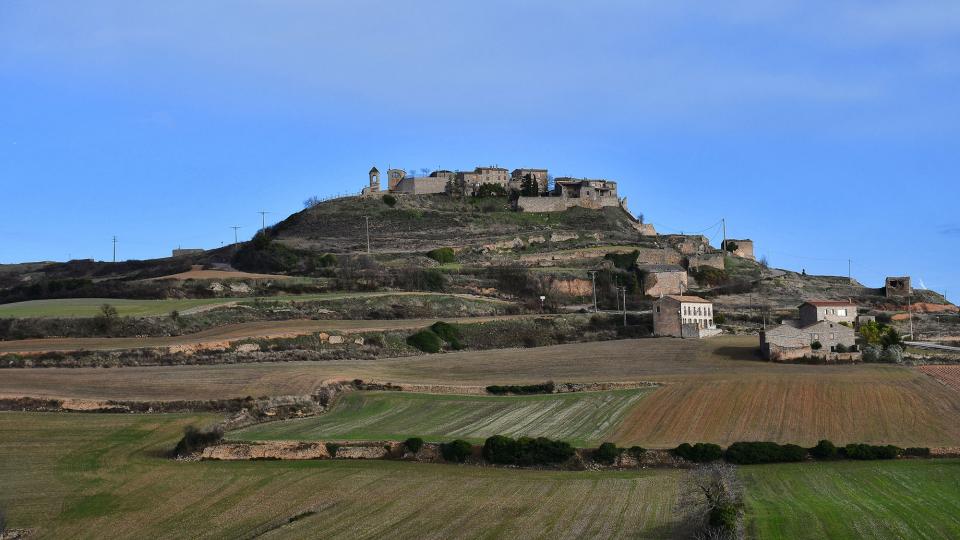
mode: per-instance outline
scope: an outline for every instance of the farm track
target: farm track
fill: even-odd
[[[889,365],[867,364],[851,366],[796,365],[761,362],[754,359],[755,337],[725,337],[702,341],[663,338],[584,343],[526,349],[470,351],[371,361],[341,360],[323,362],[127,368],[57,368],[4,370],[0,383],[0,396],[146,400],[205,399],[251,396],[305,394],[330,380],[360,379],[400,383],[472,385],[545,382],[654,381],[666,384],[636,403],[610,438],[622,445],[638,444],[647,447],[670,447],[682,442],[708,441],[723,444],[740,440],[768,440],[810,445],[825,437],[839,443],[862,442],[935,447],[960,446],[960,394],[914,369]]]
[[[260,321],[219,326],[191,334],[161,337],[75,338],[52,338],[0,341],[0,354],[19,353],[65,352],[82,350],[96,351],[122,350],[184,346],[222,345],[245,339],[259,339],[286,338],[326,331],[344,333],[372,332],[409,329],[426,327],[441,318],[426,319],[339,320],[306,320]],[[445,318],[441,319],[453,323],[474,323],[530,317],[530,315],[498,315],[477,317]]]

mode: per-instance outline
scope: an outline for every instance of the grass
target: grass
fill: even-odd
[[[448,440],[458,438],[479,442],[495,434],[515,436],[543,436],[567,441],[576,446],[594,446],[604,441],[631,407],[649,393],[650,389],[502,397],[427,394],[392,392],[361,392],[344,395],[328,413],[316,417],[263,424],[231,433],[230,438],[245,440],[299,440],[350,439],[372,440],[383,439],[402,440],[411,436],[420,436],[430,440]]]
[[[531,471],[379,461],[331,461],[175,462],[161,456],[174,445],[184,425],[208,423],[212,418],[180,415],[121,415],[30,413],[0,413],[0,507],[6,509],[10,527],[36,528],[35,538],[250,538],[261,535],[276,538],[446,538],[533,537],[537,538],[624,537],[665,537],[671,535],[678,472],[670,470],[623,472],[567,472]]]
[[[231,303],[245,303],[259,300],[267,302],[316,301],[371,297],[389,295],[409,295],[413,294],[427,296],[436,294],[423,292],[413,293],[381,292],[337,292],[299,295],[284,295],[260,297],[231,297],[196,299],[174,299],[152,300],[101,298],[79,298],[35,300],[0,305],[0,317],[24,318],[29,317],[92,317],[98,315],[103,304],[109,304],[116,308],[120,316],[140,317],[165,316],[175,309],[182,314],[193,309],[211,307]]]
[[[960,460],[903,460],[894,462],[852,462],[816,463],[744,467],[739,470],[745,482],[748,529],[750,536],[762,538],[798,538],[867,539],[878,538],[950,539],[960,537]]]

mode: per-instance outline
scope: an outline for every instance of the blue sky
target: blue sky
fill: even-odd
[[[3,188],[0,262],[110,257],[111,235],[116,235],[120,258],[164,257],[176,245],[211,248],[232,240],[232,224],[248,237],[259,227],[259,209],[274,221],[298,210],[307,196],[353,191],[363,186],[369,166],[471,168],[476,165],[547,167],[555,174],[617,179],[631,206],[664,232],[704,230],[725,216],[730,237],[750,237],[776,267],[844,275],[850,257],[855,278],[878,287],[885,275],[908,274],[929,287],[959,295],[960,186],[960,2],[744,1],[713,3],[624,1],[577,2],[177,1],[154,2],[2,0],[0,4],[0,182]]]

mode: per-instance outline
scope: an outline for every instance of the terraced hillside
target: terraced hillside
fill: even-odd
[[[637,241],[638,235],[631,217],[617,207],[597,211],[577,208],[558,213],[525,213],[512,211],[507,198],[467,198],[462,200],[442,195],[429,196],[398,196],[396,206],[390,207],[379,198],[345,198],[328,201],[292,215],[272,228],[278,239],[291,246],[337,252],[363,251],[366,247],[366,232],[364,216],[369,216],[371,248],[376,252],[424,251],[441,246],[480,245],[502,239],[533,234],[549,236],[553,232],[575,233],[584,238],[599,232],[606,240]]]
[[[231,433],[229,438],[241,440],[325,440],[348,439],[371,440],[383,439],[402,440],[411,436],[421,436],[428,440],[446,440],[458,438],[479,442],[492,435],[539,436],[565,440],[577,446],[592,446],[604,441],[631,407],[652,390],[646,389],[526,396],[474,396],[423,394],[392,392],[364,392],[348,394],[342,397],[330,412],[316,417],[261,424]]]

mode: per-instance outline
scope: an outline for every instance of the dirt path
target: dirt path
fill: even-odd
[[[227,343],[250,338],[273,338],[292,337],[324,331],[347,333],[370,332],[419,328],[427,326],[441,319],[426,319],[360,320],[309,320],[263,321],[222,326],[183,336],[156,337],[88,338],[51,338],[5,341],[0,341],[0,354],[15,353],[29,353],[58,352],[81,350],[118,350]],[[502,315],[498,316],[447,318],[441,320],[453,323],[474,323],[530,317],[530,315]]]

